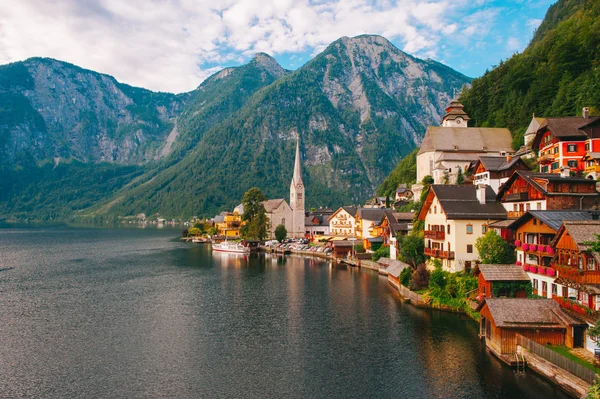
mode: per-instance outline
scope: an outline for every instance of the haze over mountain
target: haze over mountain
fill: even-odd
[[[287,197],[296,136],[301,140],[309,206],[355,203],[368,197],[399,160],[419,143],[427,125],[439,123],[443,110],[455,92],[471,79],[435,61],[417,59],[399,50],[381,36],[364,36],[339,39],[303,67],[293,72],[286,71],[270,56],[259,53],[246,65],[226,69],[214,75],[192,92],[180,95],[151,92],[120,84],[110,77],[81,69],[55,60],[33,59],[0,67],[0,96],[10,100],[0,111],[0,142],[3,153],[0,214],[36,218],[62,218],[105,199],[103,203],[80,213],[97,217],[127,216],[142,213],[174,217],[211,214],[236,204],[249,187],[258,186],[270,196]],[[86,190],[78,190],[71,176],[91,176]],[[99,169],[114,176],[94,182],[94,175]],[[59,200],[65,192],[72,192],[70,199]],[[39,200],[33,201],[24,193],[34,193]]]

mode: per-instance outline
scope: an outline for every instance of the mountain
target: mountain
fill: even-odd
[[[301,68],[293,72],[287,71],[267,54],[257,54],[247,65],[225,69],[210,77],[192,92],[179,95],[155,93],[121,84],[113,78],[54,60],[36,58],[0,67],[0,96],[10,100],[0,106],[0,149],[5,155],[0,166],[0,215],[47,219],[68,218],[75,213],[82,217],[111,218],[142,213],[174,217],[209,215],[237,204],[248,187],[259,186],[269,197],[287,197],[296,138],[301,140],[308,206],[356,203],[369,197],[402,156],[408,154],[422,138],[426,126],[438,123],[454,92],[471,81],[467,77],[437,62],[415,58],[401,51],[379,35],[339,39]]]
[[[479,78],[474,80],[471,87],[463,91],[460,99],[471,118],[471,126],[509,127],[514,136],[514,145],[517,149],[523,142],[523,134],[531,119],[532,114],[543,117],[555,117],[581,115],[582,107],[591,106],[591,112],[597,114],[600,110],[600,91],[597,86],[600,79],[600,3],[596,0],[560,0],[550,8],[528,47],[520,54],[516,54]]]
[[[67,63],[45,58],[34,58],[0,67],[0,154],[3,160],[2,166],[27,165],[53,158],[58,162],[62,159],[72,159],[82,162],[115,162],[121,164],[135,164],[144,163],[156,157],[173,125],[175,117],[180,114],[186,95],[178,96],[167,93],[157,93],[119,83],[112,77],[83,69]]]
[[[417,59],[399,50],[384,38],[375,35],[339,39],[301,68],[280,78],[270,85],[256,92],[236,114],[205,132],[193,149],[180,162],[155,176],[151,182],[124,191],[107,207],[93,211],[115,215],[133,215],[140,213],[180,216],[195,214],[213,214],[224,207],[233,207],[249,187],[258,186],[270,197],[287,197],[296,138],[300,136],[308,206],[329,206],[360,202],[372,195],[375,189],[402,156],[410,152],[421,139],[427,125],[438,123],[455,90],[468,83],[471,79],[435,61]]]

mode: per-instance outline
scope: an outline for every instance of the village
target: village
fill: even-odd
[[[491,352],[510,366],[519,367],[527,364],[574,394],[583,394],[594,380],[600,349],[597,343],[596,323],[600,315],[600,196],[596,183],[600,175],[600,117],[592,117],[586,107],[580,116],[554,118],[533,116],[519,151],[513,149],[511,132],[504,128],[468,127],[469,117],[462,104],[454,99],[448,107],[440,125],[428,127],[416,159],[417,180],[411,185],[399,184],[393,197],[374,197],[362,206],[350,205],[335,209],[321,208],[305,210],[305,190],[302,179],[300,145],[297,141],[289,204],[284,198],[262,201],[268,222],[267,238],[273,240],[260,247],[265,251],[329,257],[337,263],[373,269],[384,275],[403,297],[418,306],[429,306],[466,313],[480,323],[480,335]],[[242,203],[230,212],[223,212],[206,222],[215,239],[235,240],[241,237],[244,210]]]

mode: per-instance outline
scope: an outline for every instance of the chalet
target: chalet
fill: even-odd
[[[496,193],[501,185],[505,183],[516,170],[530,170],[520,157],[514,157],[508,156],[504,157],[492,156],[482,156],[477,160],[472,168],[472,174],[474,177],[473,183],[477,185],[480,184],[490,185]]]
[[[309,237],[326,236],[330,234],[330,227],[328,219],[335,212],[330,209],[320,208],[313,211],[308,212],[305,218],[305,223],[306,235]]]
[[[492,155],[505,156],[513,153],[512,144],[512,137],[510,131],[504,128],[484,128],[467,126],[469,117],[463,109],[463,105],[454,100],[446,110],[446,113],[442,120],[442,126],[431,126],[427,128],[424,138],[417,156],[417,183],[420,183],[425,176],[429,175],[433,177],[436,185],[442,183],[446,174],[450,177],[450,182],[455,182],[458,170],[466,171],[472,162],[477,161],[479,157]],[[418,195],[417,190],[414,195]]]
[[[399,184],[399,185],[395,191],[394,202],[401,201],[410,201],[413,197],[413,193],[408,187],[406,184]]]
[[[527,211],[532,210],[577,209],[589,209],[598,205],[599,197],[594,181],[587,179],[570,176],[567,167],[561,174],[541,173],[517,170],[499,190],[497,198],[508,212],[508,217],[515,219],[521,216]]]
[[[583,158],[587,153],[600,151],[600,117],[589,117],[589,108],[583,108],[582,117],[545,118],[536,132],[532,145],[533,150],[538,152],[538,161],[540,165],[540,172],[547,173],[559,173],[562,167],[567,167],[572,171],[584,173],[585,168]]]
[[[475,261],[479,259],[479,255],[475,246],[475,241],[486,233],[488,224],[495,221],[506,219],[506,211],[502,205],[495,201],[495,194],[491,187],[487,186],[457,185],[431,185],[417,219],[424,221],[425,255],[441,261],[444,269],[453,272],[469,270]]]
[[[389,245],[390,249],[390,257],[395,260],[399,251],[397,237],[400,235],[407,235],[412,229],[412,222],[414,218],[414,212],[397,212],[390,210],[386,210],[380,222],[381,234],[384,240],[384,245]]]
[[[588,324],[564,312],[555,301],[548,299],[502,298],[490,298],[485,300],[480,312],[480,335],[485,338],[486,346],[497,356],[505,359],[516,352],[517,342],[517,335],[521,335],[540,344],[563,345],[572,348],[584,347],[585,341],[585,331]]]
[[[592,180],[597,180],[600,176],[600,152],[587,152],[585,156],[582,159],[585,177]]]
[[[522,267],[512,264],[481,264],[478,268],[476,274],[478,278],[478,298],[509,297],[523,298],[527,297],[527,287],[531,288],[531,283],[527,274]]]
[[[359,238],[363,240],[363,245],[365,249],[371,249],[373,243],[383,243],[383,239],[381,238],[382,232],[380,224],[387,209],[367,208],[358,208],[356,214],[356,233]],[[378,240],[372,240],[376,238]]]
[[[354,237],[356,233],[356,216],[357,208],[353,207],[345,206],[346,207],[341,207],[331,215],[328,219],[329,224],[330,228],[330,234],[334,236],[339,236]]]
[[[598,253],[592,252],[588,243],[597,241],[597,236],[600,232],[600,220],[594,220],[564,221],[558,231],[552,244],[556,253],[554,259],[554,267],[558,275],[556,283],[568,288],[568,297],[576,300],[583,305],[593,310],[600,310],[600,257]]]
[[[288,204],[285,199],[274,199],[265,201],[262,203],[265,209],[267,218],[269,223],[269,237],[274,238],[275,236],[275,230],[278,225],[284,225],[289,235],[293,230],[293,210]]]

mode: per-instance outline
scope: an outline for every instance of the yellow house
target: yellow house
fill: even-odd
[[[218,234],[230,238],[240,238],[240,228],[242,224],[242,220],[240,214],[236,212],[230,213],[228,212],[223,215],[224,217],[223,221],[216,224]]]

